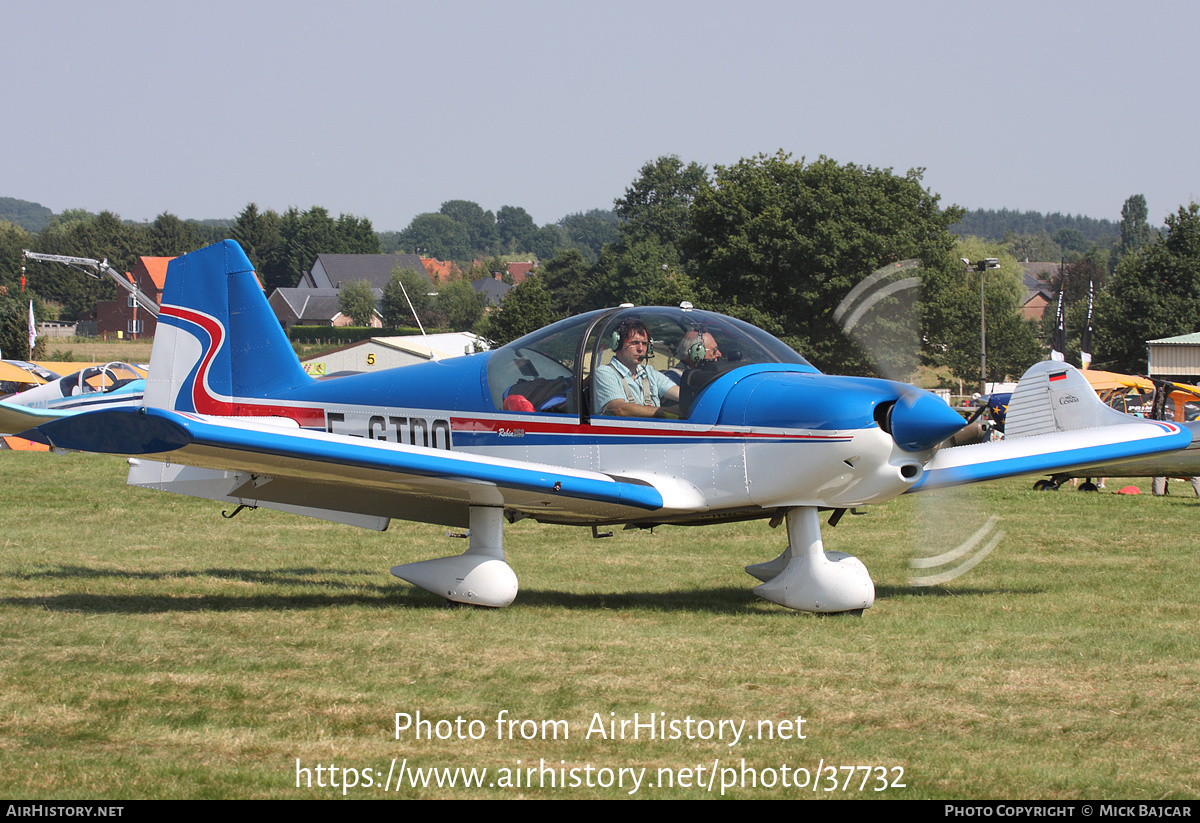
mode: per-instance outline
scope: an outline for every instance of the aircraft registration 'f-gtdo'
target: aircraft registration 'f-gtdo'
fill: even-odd
[[[938,448],[964,422],[937,396],[902,383],[826,375],[772,336],[736,319],[688,308],[620,308],[573,316],[489,353],[319,381],[306,376],[265,299],[248,259],[236,243],[226,240],[170,263],[143,408],[92,412],[61,418],[26,434],[57,448],[132,455],[129,483],[248,506],[263,506],[381,530],[394,518],[469,527],[469,546],[464,554],[396,566],[393,574],[453,601],[505,607],[516,597],[517,581],[502,548],[503,522],[525,518],[576,526],[698,524],[757,518],[786,519],[789,546],[776,559],[746,569],[764,582],[754,590],[759,596],[794,609],[819,612],[860,611],[874,602],[874,586],[863,564],[848,554],[823,551],[818,513],[886,501],[905,492],[1172,451],[1189,445],[1191,436],[1175,425],[1148,421],[954,448]],[[676,361],[676,386],[659,371]]]

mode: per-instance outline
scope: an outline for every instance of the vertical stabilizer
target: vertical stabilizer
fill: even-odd
[[[1043,361],[1033,365],[1021,379],[1010,401],[1005,417],[1005,437],[1012,438],[1093,428],[1130,422],[1130,417],[1105,405],[1082,374],[1073,367],[1063,362]]]
[[[248,259],[236,241],[226,240],[173,260],[169,264],[152,355],[145,399],[148,406],[217,415],[235,415],[239,399],[261,399],[310,382],[269,306]]]

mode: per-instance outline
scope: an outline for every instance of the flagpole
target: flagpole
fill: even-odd
[[[29,356],[27,359],[32,360],[33,351],[37,336],[32,300],[29,301],[28,332]]]
[[[1089,370],[1091,365],[1092,357],[1092,332],[1093,334],[1092,322],[1094,291],[1093,280],[1089,279],[1088,309],[1086,326],[1083,332],[1081,344],[1081,363],[1084,370]]]

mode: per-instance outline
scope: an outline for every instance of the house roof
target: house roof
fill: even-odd
[[[486,350],[488,345],[485,340],[470,332],[453,332],[427,335],[409,335],[371,338],[376,342],[389,347],[426,357],[436,354],[439,359],[458,356],[472,352],[476,346]]]
[[[420,257],[416,255],[319,254],[311,270],[303,276],[297,288],[324,289],[337,289],[342,285],[364,280],[381,293],[386,287],[394,270],[410,268],[419,272],[428,273]]]
[[[1152,340],[1146,341],[1151,344],[1168,345],[1196,345],[1200,344],[1200,332]]]
[[[486,296],[490,305],[499,305],[509,291],[514,287],[491,277],[484,277],[472,282],[472,288]]]
[[[139,258],[139,262],[159,291],[163,289],[165,285],[165,279],[169,262],[175,258],[171,257],[148,257],[144,256]]]
[[[506,263],[506,269],[512,276],[514,285],[522,283],[531,271],[538,266],[537,262],[531,261],[514,262]]]
[[[434,282],[447,282],[451,276],[455,268],[452,262],[438,260],[434,258],[421,257],[420,259],[429,275]]]
[[[337,316],[341,311],[339,301],[339,291],[334,289],[280,288],[274,293],[286,303],[300,325],[306,325],[316,322],[326,322]]]
[[[1057,272],[1061,264],[1054,262],[1026,262],[1019,263],[1025,275],[1031,275],[1042,281],[1048,281],[1053,274]]]
[[[376,345],[412,354],[428,359],[445,359],[471,353],[477,349],[485,351],[489,348],[487,340],[470,332],[454,332],[423,335],[380,336],[357,341],[304,358],[302,362],[318,361],[327,358],[331,355],[370,345]]]
[[[1053,302],[1057,298],[1057,294],[1050,283],[1041,280],[1026,272],[1023,277],[1023,283],[1026,293],[1023,303],[1027,303],[1039,294],[1049,302]]]

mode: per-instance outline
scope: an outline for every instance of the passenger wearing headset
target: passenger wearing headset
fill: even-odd
[[[595,371],[593,380],[596,414],[647,417],[664,416],[660,407],[664,401],[678,402],[679,388],[660,372],[645,365],[648,355],[650,335],[646,326],[640,319],[633,318],[623,321],[614,333],[611,343],[614,353],[612,360]]]
[[[719,361],[723,356],[712,334],[698,329],[693,329],[685,334],[678,345],[677,352],[678,363],[664,374],[677,386],[681,385],[686,370],[697,367],[704,361]]]

